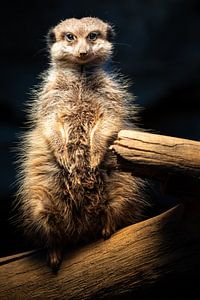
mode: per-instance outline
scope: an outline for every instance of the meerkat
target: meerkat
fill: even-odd
[[[117,137],[117,133],[122,129],[135,128],[133,120],[137,107],[132,103],[133,97],[127,90],[127,84],[115,74],[106,70],[105,64],[111,58],[113,47],[112,39],[114,32],[112,26],[97,18],[85,17],[80,19],[73,18],[64,20],[50,30],[47,38],[50,56],[50,67],[44,74],[41,86],[36,92],[29,109],[30,128],[23,138],[20,165],[20,186],[18,194],[20,209],[20,221],[25,232],[34,242],[41,243],[47,250],[47,262],[53,270],[58,270],[62,260],[63,250],[68,244],[95,239],[101,236],[105,239],[110,237],[116,230],[143,219],[148,202],[145,196],[146,182],[134,176],[130,173],[117,170],[113,167],[112,153],[108,150],[110,146]]]

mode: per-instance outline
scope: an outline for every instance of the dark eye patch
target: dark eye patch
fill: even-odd
[[[87,40],[94,41],[98,38],[98,36],[101,34],[99,32],[93,32],[89,33],[87,37],[89,39]]]
[[[76,39],[76,36],[74,34],[70,33],[65,33],[64,36],[66,40],[70,42]]]

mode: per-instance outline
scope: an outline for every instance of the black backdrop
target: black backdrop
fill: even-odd
[[[102,0],[94,4],[94,0],[77,1],[36,0],[34,1],[13,1],[1,3],[0,50],[1,71],[0,108],[0,203],[0,256],[7,255],[24,250],[28,248],[23,239],[15,230],[8,220],[10,207],[14,197],[15,187],[16,169],[14,163],[16,156],[13,152],[19,135],[25,128],[24,123],[26,119],[24,109],[24,104],[29,97],[30,88],[38,83],[38,76],[48,65],[48,59],[46,53],[45,35],[50,27],[56,24],[62,19],[70,17],[97,16],[114,24],[117,32],[114,58],[115,66],[130,78],[133,83],[132,90],[137,97],[136,101],[143,109],[141,113],[141,126],[158,133],[200,140],[200,103],[199,98],[200,92],[199,77],[200,73],[199,0],[148,0],[138,0],[110,1]]]

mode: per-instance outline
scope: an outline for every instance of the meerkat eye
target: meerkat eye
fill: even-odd
[[[66,33],[65,35],[65,39],[70,42],[76,39],[76,36],[71,33]]]
[[[87,38],[91,41],[95,41],[99,35],[99,32],[91,32],[88,36]]]

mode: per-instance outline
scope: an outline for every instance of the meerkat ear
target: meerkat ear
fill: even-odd
[[[56,38],[55,33],[53,28],[51,28],[48,32],[47,37],[46,38],[48,47],[51,47],[53,43],[57,42],[56,41]]]
[[[112,42],[115,36],[115,32],[113,27],[109,24],[107,28],[107,37],[108,41]]]

